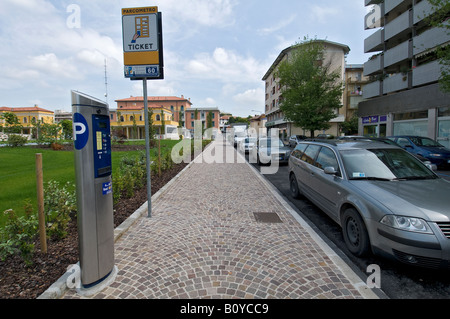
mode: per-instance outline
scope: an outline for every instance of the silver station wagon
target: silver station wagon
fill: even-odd
[[[312,141],[299,143],[290,156],[289,165],[289,178],[291,193],[297,199],[303,194],[341,226],[345,242],[350,252],[357,256],[363,256],[371,253],[392,257],[401,262],[422,267],[450,269],[450,182],[440,178],[422,162],[399,147],[380,142],[367,140],[347,141]]]

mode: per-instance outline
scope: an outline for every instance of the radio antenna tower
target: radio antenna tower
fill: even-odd
[[[108,90],[107,73],[107,59],[106,57],[104,61],[105,75],[105,102],[108,103]]]

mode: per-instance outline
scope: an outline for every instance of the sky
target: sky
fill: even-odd
[[[361,0],[237,0],[0,0],[0,68],[2,72],[0,79],[0,106],[17,107],[30,107],[36,105],[45,109],[71,111],[71,90],[76,90],[108,102],[112,110],[118,107],[114,100],[143,95],[143,81],[132,81],[124,77],[122,27],[121,8],[157,6],[162,15],[164,50],[165,80],[148,80],[148,96],[174,96],[190,98],[194,107],[218,107],[221,111],[244,117],[263,113],[265,106],[265,86],[262,78],[282,50],[308,37],[327,40],[344,44],[350,47],[351,51],[347,57],[347,64],[362,64],[368,60],[368,55],[364,53],[364,39],[370,35],[370,31],[364,31],[364,17],[368,11]],[[107,84],[105,86],[105,60],[106,64]]]

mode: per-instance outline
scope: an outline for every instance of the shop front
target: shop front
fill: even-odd
[[[387,129],[387,118],[389,118],[385,115],[383,116],[370,116],[364,117],[362,118],[363,130],[363,135],[369,137],[386,137]]]

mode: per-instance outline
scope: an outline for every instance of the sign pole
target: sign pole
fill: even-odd
[[[123,40],[124,62],[124,76],[133,80],[143,80],[146,146],[147,186],[148,208],[148,218],[152,218],[151,185],[151,169],[150,146],[150,133],[148,107],[148,103],[147,80],[164,80],[163,44],[162,21],[162,13],[158,11],[158,6],[151,7],[122,8],[122,26]]]
[[[150,133],[149,122],[148,103],[147,82],[147,78],[144,78],[143,81],[144,106],[145,120],[145,124],[146,146],[146,157],[147,179],[147,186],[148,208],[148,218],[152,217],[151,185],[151,174],[150,143]]]

